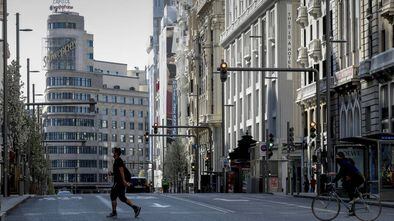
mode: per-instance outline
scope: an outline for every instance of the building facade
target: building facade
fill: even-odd
[[[363,136],[372,137],[383,134],[392,134],[394,130],[393,117],[394,85],[393,87],[392,73],[394,65],[393,59],[394,49],[393,15],[394,5],[391,1],[384,0],[380,1],[362,0],[360,3],[360,40],[361,44],[360,53],[360,64],[359,73],[361,80],[361,133]],[[393,189],[394,185],[393,175],[394,151],[393,145],[389,143],[384,144],[378,149],[371,147],[365,157],[368,163],[366,166],[368,169],[366,175],[370,180],[375,180],[379,178],[382,180],[381,189],[383,199],[388,200],[393,199],[394,195]],[[379,136],[381,141],[385,138]],[[375,172],[381,170],[380,174]]]
[[[294,152],[291,157],[284,154],[284,144],[287,140],[287,121],[295,130],[295,142],[300,142],[299,113],[299,107],[294,103],[296,91],[299,86],[300,75],[291,73],[265,72],[266,81],[263,82],[261,72],[234,72],[229,74],[225,87],[225,103],[234,105],[225,111],[226,135],[225,141],[227,150],[232,151],[237,145],[237,141],[247,133],[260,143],[266,141],[267,134],[272,134],[274,141],[274,154],[268,162],[267,171],[271,174],[270,179],[270,191],[286,191],[289,187],[286,180],[290,173],[292,177],[300,177],[301,156],[300,151]],[[231,1],[226,1],[225,10],[225,30],[221,37],[221,44],[224,48],[225,59],[230,67],[296,67],[295,58],[299,40],[299,28],[295,24],[297,2],[280,0],[276,1]],[[244,183],[243,189],[238,191],[257,192],[262,191],[264,174],[262,170],[262,159],[257,145],[251,152],[251,167],[243,169],[242,175]],[[293,161],[292,166],[288,165],[288,158]],[[301,181],[298,179],[298,187]]]
[[[88,102],[92,99],[97,102],[96,109],[92,111],[87,105],[47,105],[44,115],[44,136],[46,149],[51,162],[51,173],[53,182],[56,189],[67,188],[73,189],[77,192],[97,190],[111,187],[110,179],[106,176],[112,167],[112,148],[120,147],[125,156],[123,158],[133,175],[147,176],[149,150],[143,139],[143,133],[148,129],[148,94],[146,88],[145,72],[137,70],[127,72],[127,65],[124,64],[94,60],[94,46],[93,35],[87,33],[84,28],[84,18],[77,13],[64,11],[62,12],[55,12],[48,17],[47,25],[48,29],[45,45],[44,69],[46,70],[46,102]]]

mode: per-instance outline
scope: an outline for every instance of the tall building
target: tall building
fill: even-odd
[[[287,142],[287,121],[295,130],[296,143],[302,142],[299,118],[299,107],[295,104],[296,96],[296,91],[299,87],[300,74],[281,72],[265,72],[266,80],[262,81],[262,72],[231,72],[225,84],[225,104],[233,105],[225,109],[226,134],[225,139],[226,149],[232,152],[237,146],[237,141],[247,133],[260,143],[268,140],[266,135],[272,134],[274,141],[274,154],[268,162],[267,170],[270,174],[270,182],[264,182],[262,178],[267,176],[262,172],[263,162],[259,152],[259,144],[251,150],[251,161],[250,168],[237,169],[236,165],[232,164],[232,171],[229,171],[229,191],[242,192],[256,192],[263,191],[263,183],[270,183],[269,191],[286,191],[290,188],[286,181],[289,176],[297,183],[293,188],[300,188],[301,150],[294,152],[287,156],[283,143]],[[225,29],[221,37],[221,44],[224,48],[225,60],[230,67],[266,67],[279,68],[296,67],[296,57],[299,41],[299,28],[295,23],[297,2],[288,0],[266,1],[262,0],[252,1],[244,1],[228,0],[225,5]],[[236,181],[237,177],[242,177],[242,181]],[[288,164],[291,159],[292,165]]]
[[[148,96],[144,71],[137,70],[127,71],[127,65],[118,63],[94,60],[94,46],[93,35],[86,32],[84,28],[84,17],[75,12],[63,11],[54,11],[48,18],[47,24],[48,30],[45,45],[44,67],[46,71],[46,102],[88,102],[91,98],[97,102],[96,109],[92,113],[87,105],[48,105],[44,114],[44,133],[45,143],[51,163],[51,174],[56,189],[67,188],[75,188],[79,192],[97,190],[110,187],[110,180],[107,175],[113,165],[112,148],[120,147],[127,165],[134,176],[147,176],[149,149],[142,136],[148,127]]]

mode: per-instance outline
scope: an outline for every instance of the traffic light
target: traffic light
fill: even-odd
[[[310,138],[313,139],[316,137],[316,123],[315,122],[311,122],[310,125]]]
[[[144,136],[146,143],[149,142],[149,133],[147,130],[144,135]]]
[[[195,163],[191,163],[191,169],[194,173],[196,170]]]
[[[221,81],[224,82],[227,80],[227,69],[228,67],[226,61],[225,63],[223,59],[222,61],[219,68]]]
[[[289,150],[293,150],[294,146],[294,128],[292,127],[291,126],[288,130],[288,148]]]
[[[274,136],[271,132],[268,137],[268,149],[272,149],[274,146]]]
[[[154,134],[157,134],[158,132],[158,124],[156,123],[155,122],[153,126],[154,132]]]
[[[91,113],[95,112],[95,105],[96,103],[94,99],[92,98],[90,98],[89,101],[89,113]]]

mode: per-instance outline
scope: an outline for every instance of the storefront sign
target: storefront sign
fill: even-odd
[[[48,67],[47,66],[52,60],[56,60],[59,59],[67,54],[71,51],[75,49],[76,47],[76,41],[74,40],[72,40],[56,51],[51,53],[52,52],[48,52],[48,55],[44,57],[43,62],[44,60],[44,67]]]
[[[53,2],[51,6],[50,5],[50,10],[53,12],[62,12],[73,9],[73,6],[70,5],[70,0],[53,0]]]

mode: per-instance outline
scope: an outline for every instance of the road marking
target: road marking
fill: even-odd
[[[170,207],[170,205],[162,205],[158,203],[154,203],[153,206],[150,207],[164,208]]]
[[[229,199],[217,198],[212,199],[217,201],[232,202],[247,202],[251,200],[243,199]]]
[[[127,194],[127,197],[131,199],[144,200],[153,199],[157,199],[157,197],[151,196],[138,196]]]
[[[229,213],[235,213],[235,211],[230,210],[223,208],[218,207],[211,205],[199,202],[187,199],[174,197],[172,196],[166,195],[165,197],[182,201],[197,205],[204,207],[221,212],[226,214]]]
[[[97,198],[109,208],[112,210],[112,203],[107,199],[99,195],[96,195]],[[119,207],[116,209],[120,212],[124,212],[125,211],[121,208]]]

